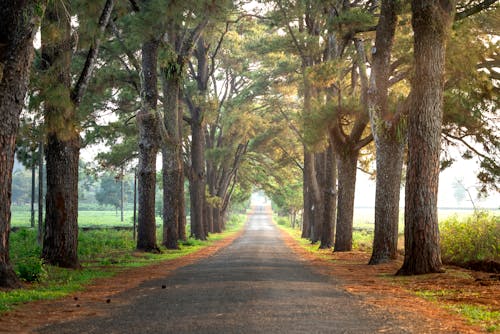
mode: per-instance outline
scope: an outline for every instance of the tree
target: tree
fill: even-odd
[[[33,40],[45,8],[46,1],[13,1],[0,3],[0,287],[12,288],[20,286],[11,265],[9,255],[9,247],[11,191],[12,173],[14,158],[15,143],[19,125],[19,117],[23,107],[29,79],[30,68],[33,57]]]
[[[441,260],[439,242],[439,233],[437,217],[437,197],[439,173],[440,138],[442,124],[445,56],[446,43],[453,20],[455,5],[455,1],[436,1],[432,0],[420,1],[413,0],[412,5],[412,23],[414,34],[414,46],[415,74],[412,80],[411,105],[409,114],[408,147],[408,160],[405,201],[405,255],[404,262],[397,274],[402,275],[422,274],[443,271]]]
[[[85,62],[74,85],[72,85],[71,69],[72,59],[72,47],[71,24],[68,9],[63,2],[56,1],[50,3],[42,27],[42,57],[44,84],[41,94],[43,100],[47,133],[47,144],[45,152],[47,165],[46,170],[47,183],[45,229],[42,256],[50,264],[71,268],[76,268],[80,266],[77,255],[78,235],[78,170],[80,146],[78,109],[95,67],[103,33],[110,19],[114,4],[114,0],[106,0],[99,19],[93,42],[87,51]]]
[[[155,203],[156,181],[156,159],[159,147],[160,133],[158,113],[157,114],[158,91],[158,80],[157,73],[158,51],[160,41],[158,33],[144,36],[144,41],[142,45],[141,106],[137,114],[137,122],[139,133],[138,193],[138,224],[137,247],[138,250],[149,252],[159,252],[156,239]],[[142,9],[141,15],[148,15],[153,8],[147,7]],[[143,2],[147,6],[150,2]]]
[[[163,110],[164,114],[163,123],[165,140],[163,140],[161,148],[162,152],[163,198],[163,246],[172,249],[178,248],[177,241],[181,236],[185,227],[184,221],[185,217],[184,212],[184,177],[182,153],[182,128],[183,116],[180,104],[181,92],[186,63],[208,22],[207,12],[203,13],[199,19],[193,22],[191,17],[186,19],[189,24],[185,25],[177,20],[182,18],[181,14],[171,21],[168,26],[167,33],[170,41],[163,53],[160,69],[164,99]],[[195,236],[201,239],[205,238],[202,226],[195,220],[197,231]],[[202,11],[205,3],[200,4],[192,4],[196,10]],[[183,9],[175,8],[180,14]]]
[[[391,110],[388,98],[389,79],[391,75],[391,54],[397,22],[397,16],[398,4],[393,1],[382,1],[380,17],[377,27],[375,45],[372,57],[371,77],[368,98],[368,106],[371,126],[376,148],[376,172],[375,227],[372,255],[369,264],[376,264],[383,263],[396,258],[397,254],[399,214],[399,201],[405,137],[401,129],[401,115]]]

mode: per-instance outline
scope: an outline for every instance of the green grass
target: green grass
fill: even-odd
[[[191,238],[184,242],[180,242],[180,250],[170,250],[162,249],[162,253],[156,254],[134,252],[135,248],[135,242],[130,231],[103,230],[80,232],[78,254],[83,266],[83,270],[70,270],[47,265],[43,265],[44,274],[41,280],[33,283],[27,288],[0,292],[0,314],[7,311],[20,304],[37,300],[57,299],[82,289],[96,278],[113,276],[118,272],[127,268],[144,266],[181,257],[195,252],[212,244],[216,241],[229,237],[241,229],[246,219],[246,215],[232,215],[226,224],[226,229],[223,233],[210,235],[207,241],[200,241]],[[20,264],[32,261],[38,261],[41,250],[36,241],[36,232],[31,229],[23,229],[11,234],[10,240],[12,265],[19,274]],[[158,237],[162,230],[158,229]]]
[[[124,221],[120,222],[120,212],[117,213],[111,210],[100,211],[85,210],[87,211],[79,211],[78,218],[79,227],[94,226],[132,226],[133,210],[124,211]],[[28,211],[12,209],[11,225],[15,227],[30,227],[30,212]],[[161,217],[156,217],[156,222],[161,222]],[[35,220],[37,220],[39,216],[35,216]]]
[[[454,305],[448,306],[450,309],[464,317],[472,324],[482,326],[486,331],[491,332],[495,332],[500,331],[500,311],[493,311],[484,306],[477,305],[463,304]]]
[[[500,311],[493,311],[486,307],[481,305],[463,304],[444,304],[446,308],[451,310],[465,318],[471,325],[479,325],[489,332],[495,332],[500,329]],[[440,299],[443,298],[452,297],[457,295],[470,294],[470,292],[453,290],[448,290],[424,290],[416,291],[415,294],[420,297],[425,299],[442,305]],[[479,296],[478,292],[472,295]]]

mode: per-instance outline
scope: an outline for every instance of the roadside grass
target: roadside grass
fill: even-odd
[[[39,258],[41,250],[36,241],[36,231],[32,229],[23,229],[11,234],[10,240],[11,250],[11,257],[14,268],[25,282],[25,288],[8,291],[0,291],[0,315],[20,304],[38,300],[48,300],[64,297],[76,291],[82,290],[95,279],[105,277],[111,277],[128,268],[139,267],[175,259],[195,252],[211,245],[217,241],[232,236],[242,228],[246,220],[246,215],[236,214],[230,216],[226,225],[226,229],[223,233],[210,235],[207,241],[201,241],[190,238],[185,241],[179,243],[180,250],[167,250],[163,248],[161,254],[141,253],[135,251],[135,242],[132,238],[132,234],[128,231],[103,230],[91,231],[79,231],[79,257],[83,268],[79,270],[65,269],[43,264]]]
[[[453,290],[420,290],[415,292],[416,295],[432,302],[437,303],[465,318],[471,325],[478,325],[488,332],[496,332],[500,330],[500,311],[495,311],[483,305],[463,304],[464,303],[456,304],[440,303],[440,299],[445,298],[452,298],[468,292]],[[479,294],[477,294],[478,298]]]
[[[473,324],[477,324],[481,326],[488,332],[496,332],[500,331],[500,311],[494,311],[484,306],[479,305],[461,304],[447,306],[448,308],[457,313],[463,316],[468,319],[469,323]]]

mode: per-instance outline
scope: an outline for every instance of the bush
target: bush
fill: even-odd
[[[43,260],[38,257],[31,256],[24,258],[16,264],[15,270],[19,278],[25,281],[30,282],[37,282],[41,281],[47,277],[47,272],[44,267]]]
[[[289,220],[285,217],[281,217],[281,216],[276,218],[276,222],[278,225],[285,226],[290,226]]]
[[[441,246],[442,257],[444,262],[453,263],[465,263],[471,261],[500,261],[500,217],[486,212],[477,212],[472,215],[461,219],[456,216],[452,216],[440,224]]]

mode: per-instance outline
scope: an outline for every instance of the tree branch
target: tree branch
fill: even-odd
[[[454,20],[457,21],[461,20],[478,13],[492,6],[498,0],[485,0],[481,2],[456,14]]]
[[[78,80],[77,81],[74,88],[71,93],[71,98],[75,106],[79,105],[82,99],[87,87],[91,77],[96,63],[102,36],[103,36],[106,27],[109,23],[114,4],[114,0],[106,0],[103,10],[99,19],[97,36],[95,36],[93,45],[89,49],[85,63]]]

